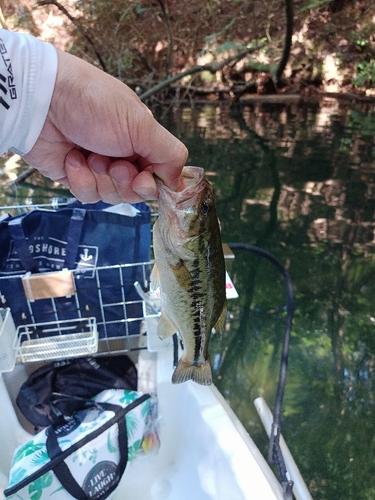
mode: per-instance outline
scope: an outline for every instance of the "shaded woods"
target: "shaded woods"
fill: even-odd
[[[0,22],[9,28],[28,31],[90,61],[131,86],[145,99],[152,96],[156,103],[172,99],[240,99],[256,95],[301,93],[311,95],[327,92],[347,92],[364,97],[372,97],[375,83],[375,37],[374,33],[375,7],[372,2],[343,0],[273,0],[266,2],[255,0],[210,0],[206,2],[167,0],[116,0],[112,1],[92,0],[22,0],[16,1],[0,0],[3,17]]]

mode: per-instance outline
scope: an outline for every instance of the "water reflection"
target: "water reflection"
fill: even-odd
[[[375,359],[374,301],[375,157],[375,109],[341,107],[334,101],[319,104],[282,106],[257,104],[234,110],[207,107],[189,110],[180,121],[176,115],[167,124],[175,129],[190,148],[190,163],[201,165],[217,174],[212,180],[218,194],[218,204],[224,240],[259,244],[288,264],[294,282],[297,302],[284,414],[284,434],[314,497],[318,499],[369,499],[375,497],[374,463],[375,431],[374,363]],[[251,401],[261,393],[272,405],[275,392],[284,316],[285,297],[282,282],[270,265],[256,257],[238,254],[230,270],[241,297],[230,305],[232,317],[230,328],[222,340],[212,339],[211,351],[215,364],[216,382],[259,445],[266,452],[265,439]]]
[[[204,167],[215,187],[224,241],[252,243],[267,249],[288,265],[295,286],[296,308],[283,420],[283,433],[314,498],[320,500],[375,499],[375,376],[375,239],[375,109],[366,107],[344,107],[328,100],[320,103],[280,105],[253,104],[234,109],[215,106],[175,109],[162,118],[164,124],[186,143],[190,151],[189,163]],[[251,401],[262,394],[271,406],[274,399],[285,314],[285,294],[282,280],[270,264],[239,251],[229,270],[241,297],[229,303],[231,320],[222,339],[212,338],[211,349],[216,383],[262,450],[267,453],[266,439]],[[67,193],[37,174],[19,186],[2,189],[1,205],[25,198],[42,199]],[[9,182],[5,169],[0,178],[1,183]]]

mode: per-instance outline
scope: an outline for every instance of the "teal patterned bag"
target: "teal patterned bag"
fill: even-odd
[[[155,402],[149,395],[121,389],[110,389],[102,392],[88,402],[88,408],[78,411],[65,423],[58,425],[52,425],[35,435],[33,439],[16,450],[13,460],[8,488],[4,492],[6,498],[29,500],[45,500],[53,496],[55,500],[81,499],[103,500],[107,498],[116,488],[123,474],[128,461],[133,460],[139,450],[148,451],[153,445],[157,445],[158,441],[155,431]]]

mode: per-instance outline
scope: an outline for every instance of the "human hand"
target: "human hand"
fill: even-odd
[[[83,202],[95,202],[101,200],[114,204],[124,201],[134,203],[146,199],[156,199],[158,194],[156,184],[152,173],[156,174],[172,189],[177,189],[179,177],[187,158],[187,150],[185,146],[154,119],[151,113],[131,89],[116,79],[78,58],[67,53],[58,51],[58,69],[55,87],[48,115],[40,135],[32,150],[25,156],[25,160],[45,175],[69,188],[74,195]]]

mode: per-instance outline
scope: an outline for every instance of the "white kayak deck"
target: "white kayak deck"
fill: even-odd
[[[155,390],[158,395],[160,435],[161,446],[158,453],[138,458],[129,464],[114,496],[116,500],[282,500],[282,490],[276,478],[258,449],[222,396],[214,386],[206,387],[190,382],[178,385],[171,384],[172,364],[172,353],[169,348],[153,354],[145,350],[139,352],[139,369],[140,389]],[[0,464],[0,500],[7,485],[9,471],[14,449],[29,440],[31,436],[20,423],[13,405],[14,395],[22,381],[14,370],[14,382],[11,374],[6,374],[7,383],[4,382],[4,376],[0,375],[0,441],[1,445]]]
[[[131,464],[126,471],[115,498],[119,500],[152,500],[260,500],[283,499],[282,491],[279,483],[257,447],[215,386],[205,387],[190,381],[179,385],[171,385],[172,365],[172,354],[169,350],[158,352],[157,371],[161,446],[158,454],[152,457],[144,458]],[[139,476],[143,477],[139,483]]]

